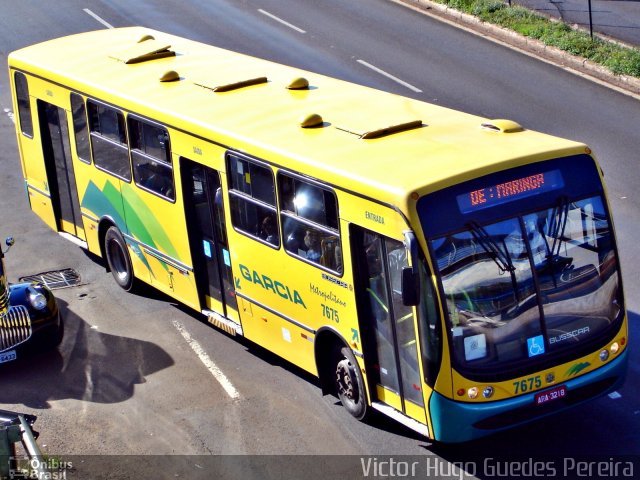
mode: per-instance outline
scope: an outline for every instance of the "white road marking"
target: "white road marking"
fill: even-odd
[[[306,31],[290,23],[289,23],[282,19],[262,9],[258,9],[258,11],[264,15],[269,17],[274,20],[294,30],[304,34],[306,33]]]
[[[84,8],[83,11],[92,17],[100,23],[108,28],[112,29],[115,27],[114,26],[110,24],[99,16],[87,8]]]
[[[194,351],[209,371],[225,390],[232,400],[236,400],[240,398],[239,393],[224,374],[215,364],[203,349],[197,341],[193,339],[180,322],[174,320],[173,323],[175,327]]]
[[[615,391],[608,394],[609,398],[614,399],[614,400],[617,399],[621,398],[622,396],[619,392]]]
[[[396,82],[417,93],[422,93],[422,90],[406,82],[375,66],[363,60],[359,59],[358,58],[357,62],[374,71]]]

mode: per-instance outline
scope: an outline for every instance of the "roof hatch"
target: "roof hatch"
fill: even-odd
[[[420,128],[424,126],[423,122],[420,120],[412,120],[410,121],[405,121],[396,123],[386,126],[376,128],[372,128],[368,125],[340,126],[336,125],[336,128],[355,135],[362,139],[373,139],[388,136],[397,133]]]
[[[170,50],[170,45],[165,42],[161,42],[152,38],[149,38],[118,52],[112,53],[109,57],[127,64],[132,64],[139,63],[166,57],[175,56],[175,51]]]
[[[268,77],[262,76],[260,77],[242,79],[232,79],[208,80],[210,79],[202,80],[194,80],[194,84],[211,90],[215,92],[226,92],[235,90],[254,85],[264,84],[268,82]]]

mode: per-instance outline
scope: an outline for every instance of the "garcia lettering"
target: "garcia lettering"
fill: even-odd
[[[247,267],[241,264],[238,267],[243,278],[249,282],[259,286],[264,289],[273,293],[281,298],[301,306],[306,309],[307,308],[299,292],[293,288],[293,290],[287,285],[277,280],[271,278]]]

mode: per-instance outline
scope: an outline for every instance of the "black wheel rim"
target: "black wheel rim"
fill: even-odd
[[[336,384],[340,398],[353,404],[357,403],[359,396],[357,381],[355,377],[353,366],[349,360],[344,358],[336,365]]]

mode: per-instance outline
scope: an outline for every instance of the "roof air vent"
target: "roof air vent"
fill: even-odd
[[[309,88],[309,83],[307,79],[303,77],[299,77],[295,78],[288,84],[286,88],[292,90],[304,90]]]
[[[303,128],[311,128],[318,127],[323,125],[323,119],[321,115],[317,114],[310,114],[300,119],[300,126]]]
[[[161,82],[172,82],[180,80],[180,77],[178,73],[174,70],[170,70],[166,72],[159,78],[160,83]]]

